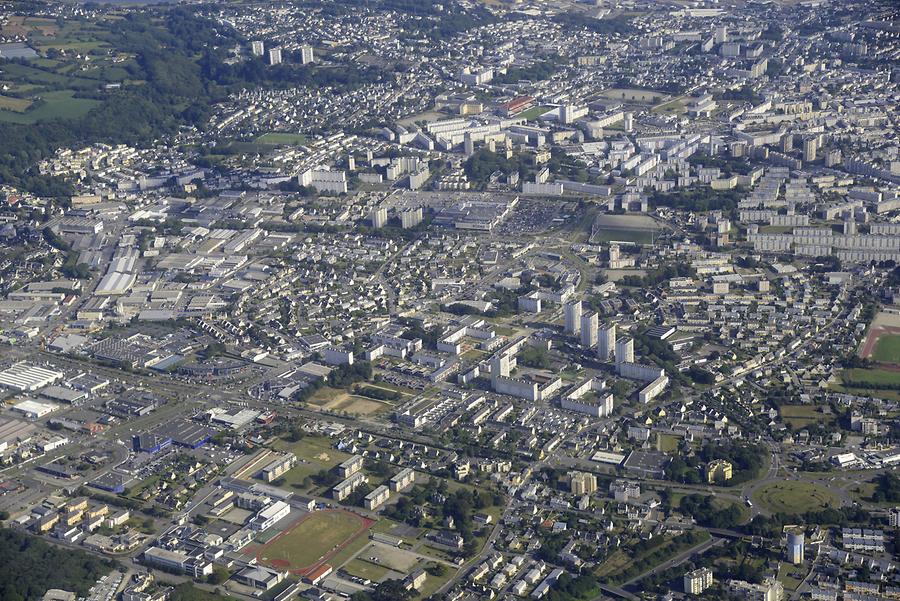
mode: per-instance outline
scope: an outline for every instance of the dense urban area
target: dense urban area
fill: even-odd
[[[0,4],[0,598],[4,601],[316,601],[887,600],[900,598],[900,5],[890,0],[324,0],[141,3],[11,0]]]

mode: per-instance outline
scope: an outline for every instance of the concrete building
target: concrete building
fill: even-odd
[[[282,53],[281,48],[276,48],[268,49],[268,61],[270,65],[277,65],[282,63]]]
[[[573,300],[565,305],[565,334],[574,336],[579,334],[581,329],[582,301],[578,300]]]
[[[380,485],[364,497],[364,504],[365,508],[371,511],[376,509],[385,503],[390,497],[390,489],[385,485]]]
[[[370,219],[372,227],[376,229],[382,228],[387,222],[388,216],[386,207],[379,207],[374,209],[370,214]]]
[[[712,571],[708,568],[701,568],[684,574],[683,579],[683,588],[685,593],[693,595],[699,595],[713,584],[713,576]]]
[[[337,466],[337,473],[343,478],[347,478],[359,472],[362,468],[364,464],[364,460],[362,456],[358,455],[354,455]]]
[[[262,57],[265,52],[265,47],[264,42],[259,40],[251,41],[251,55],[258,57]]]
[[[581,344],[586,348],[592,348],[597,344],[598,336],[598,314],[593,311],[589,311],[581,316],[580,324],[580,332]]]
[[[600,328],[599,332],[598,359],[602,362],[607,362],[613,353],[616,345],[616,324],[612,323],[609,323]]]
[[[390,479],[389,484],[390,490],[393,492],[400,492],[404,490],[415,483],[415,471],[411,468],[405,468]]]
[[[791,532],[787,533],[786,550],[786,557],[787,561],[795,565],[803,563],[805,556],[805,534],[801,531]]]
[[[303,44],[300,49],[301,55],[301,64],[304,65],[310,64],[314,62],[314,50],[312,46],[307,44]]]
[[[570,492],[577,495],[591,494],[597,490],[597,483],[596,476],[587,472],[573,471],[568,473]]]
[[[616,341],[615,346],[615,360],[616,364],[629,363],[634,363],[634,340],[630,337],[626,337]]]
[[[733,466],[729,461],[722,459],[717,459],[706,465],[706,478],[708,483],[719,483],[729,481],[733,476]]]

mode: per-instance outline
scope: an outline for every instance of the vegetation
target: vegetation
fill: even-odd
[[[679,510],[683,513],[692,517],[700,525],[713,528],[726,529],[734,528],[740,523],[742,514],[741,508],[737,505],[732,503],[727,505],[724,509],[715,503],[713,497],[699,494],[691,494],[682,498],[679,505]]]
[[[670,192],[652,191],[649,200],[652,207],[667,207],[680,210],[702,212],[717,210],[730,211],[736,209],[738,204],[747,194],[747,189],[741,185],[729,190],[714,190],[708,185],[693,184],[693,186]]]
[[[83,551],[64,549],[49,544],[39,538],[16,531],[2,529],[0,533],[0,597],[5,601],[23,601],[40,598],[49,588],[57,588],[76,592],[80,596],[85,596],[99,578],[116,568],[116,562],[100,559]]]

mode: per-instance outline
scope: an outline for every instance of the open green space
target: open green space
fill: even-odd
[[[900,372],[886,369],[872,368],[855,368],[843,370],[840,374],[840,384],[832,385],[833,389],[858,395],[866,395],[884,399],[900,401]]]
[[[379,582],[390,574],[391,570],[386,567],[364,559],[357,558],[344,565],[343,569],[352,575],[368,579],[373,582]]]
[[[61,91],[47,92],[40,95],[41,103],[24,112],[16,112],[8,110],[0,110],[0,121],[24,124],[31,124],[41,121],[53,119],[71,119],[81,117],[100,104],[99,101],[83,98],[75,98],[72,90],[62,90]]]
[[[362,519],[353,514],[342,511],[320,511],[315,512],[291,529],[285,532],[260,550],[258,554],[260,561],[277,568],[295,570],[305,568],[315,564],[323,559],[338,546],[349,541],[362,525]]]
[[[677,436],[668,434],[659,434],[658,443],[658,450],[667,453],[673,453],[677,451],[681,438]]]
[[[835,420],[833,415],[827,414],[823,414],[818,406],[812,405],[781,405],[780,410],[783,421],[796,429],[801,429],[815,423],[832,424]]]
[[[774,513],[780,513],[797,514],[829,508],[837,508],[840,504],[838,497],[826,488],[814,483],[798,481],[778,481],[769,483],[756,490],[753,494],[753,500],[763,508]]]
[[[10,97],[0,95],[0,110],[10,111],[20,113],[24,112],[32,104],[32,100],[27,99]]]
[[[883,335],[877,341],[872,357],[876,361],[884,363],[900,364],[900,335]],[[900,373],[896,376],[900,381]]]
[[[255,143],[259,144],[282,145],[302,145],[306,143],[307,139],[305,135],[297,133],[275,132],[270,132],[261,135],[255,139]]]
[[[318,436],[307,436],[297,442],[277,441],[274,446],[279,450],[293,452],[298,459],[298,464],[279,478],[279,485],[287,490],[301,490],[305,492],[314,487],[313,485],[305,486],[304,481],[309,477],[323,470],[329,470],[350,457],[350,455],[333,449],[329,438]]]

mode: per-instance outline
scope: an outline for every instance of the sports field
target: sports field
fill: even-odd
[[[280,570],[288,570],[300,576],[321,565],[356,538],[364,534],[374,522],[347,511],[336,509],[319,511],[308,514],[259,549],[256,554],[258,562]]]
[[[887,334],[879,337],[876,343],[872,357],[875,361],[883,363],[900,364],[900,335],[896,334]]]
[[[307,139],[303,134],[295,133],[269,132],[258,137],[255,141],[258,144],[287,145],[302,145],[306,143]]]

